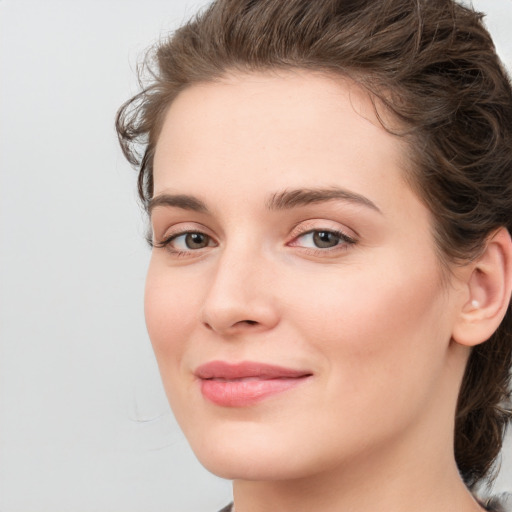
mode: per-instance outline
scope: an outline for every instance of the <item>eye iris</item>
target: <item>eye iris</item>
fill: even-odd
[[[188,233],[185,238],[185,243],[188,249],[198,249],[206,247],[208,244],[208,236],[201,233]]]
[[[335,234],[331,232],[327,231],[318,231],[313,233],[313,240],[315,245],[320,248],[327,248],[336,246],[339,242],[339,237]]]

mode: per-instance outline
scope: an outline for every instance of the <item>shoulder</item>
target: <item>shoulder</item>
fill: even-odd
[[[486,508],[491,512],[512,512],[512,494],[504,493],[488,499],[485,503]]]
[[[490,498],[485,501],[484,505],[489,512],[512,512],[512,494],[504,493],[497,496]],[[231,503],[218,512],[233,512],[233,504]]]

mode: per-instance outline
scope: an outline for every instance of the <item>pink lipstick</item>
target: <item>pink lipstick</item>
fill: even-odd
[[[218,405],[226,407],[242,407],[251,405],[271,396],[293,388],[307,380],[312,374],[311,372],[255,362],[244,362],[233,364],[220,361],[213,361],[198,367],[195,372],[200,381],[201,392],[206,399]]]

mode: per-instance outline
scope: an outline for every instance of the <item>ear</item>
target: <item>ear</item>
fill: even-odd
[[[452,334],[452,338],[455,342],[469,347],[477,345],[489,339],[499,326],[505,315],[509,306],[512,292],[512,242],[509,232],[504,228],[499,228],[488,240],[484,251],[476,261],[471,262],[464,286],[467,291],[464,295],[465,299],[454,325]]]

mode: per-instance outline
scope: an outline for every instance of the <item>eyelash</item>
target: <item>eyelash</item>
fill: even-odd
[[[314,229],[309,229],[294,236],[293,240],[289,245],[299,248],[311,255],[326,255],[326,253],[335,252],[348,249],[348,247],[357,243],[357,240],[350,236],[340,230],[334,229],[316,228]],[[334,236],[338,239],[338,243],[331,247],[319,248],[321,247],[301,247],[294,243],[301,238],[316,233],[327,233]]]
[[[197,230],[187,230],[175,233],[174,233],[160,241],[155,243],[152,243],[152,247],[159,248],[164,248],[170,252],[173,256],[180,257],[184,257],[188,256],[193,252],[201,251],[199,249],[180,250],[172,247],[171,243],[178,238],[183,236],[192,235],[202,235],[208,238],[209,241],[213,241],[213,238],[207,234],[201,231]],[[204,248],[211,247],[209,245]]]
[[[347,250],[348,246],[355,245],[357,240],[341,231],[335,229],[317,228],[315,229],[308,229],[293,235],[293,240],[286,245],[293,247],[297,247],[312,255],[326,255],[326,253],[343,250]],[[210,235],[198,230],[187,230],[173,233],[162,240],[157,242],[152,242],[151,246],[155,248],[164,248],[170,252],[174,257],[185,257],[189,256],[193,253],[209,247],[214,247],[218,245]],[[316,247],[302,247],[294,243],[299,239],[315,233],[327,233],[334,236],[340,240],[334,246],[325,248]],[[214,242],[214,245],[208,245],[202,248],[196,249],[181,250],[173,248],[171,244],[175,240],[180,237],[195,234],[202,235],[208,238],[209,242]]]

